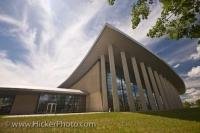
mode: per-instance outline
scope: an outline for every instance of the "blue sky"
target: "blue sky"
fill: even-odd
[[[33,0],[16,0],[14,1],[8,0],[6,1],[0,1],[0,81],[0,85],[23,85],[46,86],[56,87],[66,79],[77,66],[84,57],[93,44],[95,40],[105,24],[105,23],[109,23],[129,35],[136,40],[142,43],[144,46],[167,62],[184,80],[187,87],[186,94],[182,96],[183,99],[190,100],[194,100],[200,97],[200,48],[197,44],[197,40],[192,39],[170,40],[166,37],[156,38],[152,39],[147,37],[146,34],[153,24],[155,24],[157,18],[160,16],[161,6],[159,2],[155,1],[151,8],[151,13],[148,19],[143,21],[135,30],[131,30],[131,20],[130,16],[133,0],[117,0],[114,6],[109,6],[106,0]]]

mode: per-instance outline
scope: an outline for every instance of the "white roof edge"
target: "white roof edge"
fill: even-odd
[[[47,92],[53,92],[62,93],[77,94],[86,94],[85,92],[80,90],[74,89],[58,88],[49,87],[35,86],[24,86],[18,85],[14,86],[6,85],[2,85],[4,86],[0,86],[0,91],[3,89],[7,89],[8,91],[11,90],[17,90],[15,91],[20,90],[18,91],[22,90],[31,91],[35,92],[33,91],[37,91],[40,92],[38,91],[44,92],[42,91]]]

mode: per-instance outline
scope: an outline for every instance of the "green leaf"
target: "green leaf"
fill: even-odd
[[[132,28],[135,29],[138,25],[140,23],[141,19],[147,19],[150,12],[149,7],[149,5],[148,5],[146,0],[138,0],[138,1],[137,3],[133,5],[132,12],[132,20],[131,18],[132,24]]]
[[[108,0],[109,5],[114,5],[115,1],[116,0]]]

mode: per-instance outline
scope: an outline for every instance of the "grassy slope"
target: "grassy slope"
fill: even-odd
[[[6,132],[15,133],[38,133],[61,132],[65,133],[72,132],[104,132],[102,133],[109,132],[111,133],[116,132],[133,132],[131,133],[140,132],[163,133],[167,132],[172,133],[189,133],[193,132],[200,133],[200,108],[196,108],[194,109],[188,109],[166,112],[143,113],[132,113],[128,112],[114,113],[108,113],[88,114],[78,115],[56,116],[50,116],[18,118],[0,118],[0,123],[18,121],[16,122],[20,122],[27,121],[25,122],[38,121],[62,121],[91,122],[95,122],[97,127],[79,128],[10,128],[0,127],[0,133],[8,133]]]

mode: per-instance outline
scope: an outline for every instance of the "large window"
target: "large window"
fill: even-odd
[[[124,78],[122,71],[117,69],[117,75],[116,73],[117,77],[117,89],[119,101],[120,107],[120,111],[129,111],[129,107],[127,97],[126,86]],[[106,73],[107,85],[108,102],[108,106],[109,110],[113,111],[113,105],[112,90],[112,78],[109,67],[109,64],[106,64]]]
[[[124,75],[122,67],[118,66],[116,68],[116,78],[118,94],[119,101],[120,111],[128,111],[130,110],[129,107],[127,95],[126,86]],[[131,86],[132,94],[134,99],[135,109],[138,111],[142,109],[141,101],[139,101],[139,89],[136,83],[134,75],[134,72],[129,70],[129,74],[131,82]],[[111,111],[113,111],[113,106],[112,89],[112,77],[110,71],[109,63],[107,63],[106,66],[106,72],[107,86],[108,102],[108,106]],[[141,87],[143,93],[145,97],[145,99],[144,99],[146,103],[148,108],[149,108],[148,98],[147,96],[146,89],[142,89]],[[120,65],[122,64],[117,64]]]
[[[11,110],[14,100],[15,96],[13,95],[7,95],[1,96],[0,94],[0,114],[9,114]]]
[[[113,105],[112,90],[112,77],[110,72],[109,69],[108,65],[106,65],[107,67],[106,73],[107,71],[106,75],[107,83],[107,93],[108,103],[108,107],[110,111],[113,111]]]
[[[58,95],[52,94],[41,94],[39,100],[38,104],[37,113],[58,113],[75,112],[85,112],[85,107],[86,105],[85,100],[85,96],[81,95],[66,95],[56,94]]]
[[[120,107],[120,111],[129,111],[129,108],[127,96],[126,86],[124,76],[122,70],[118,68],[117,71],[117,85],[119,100]]]

